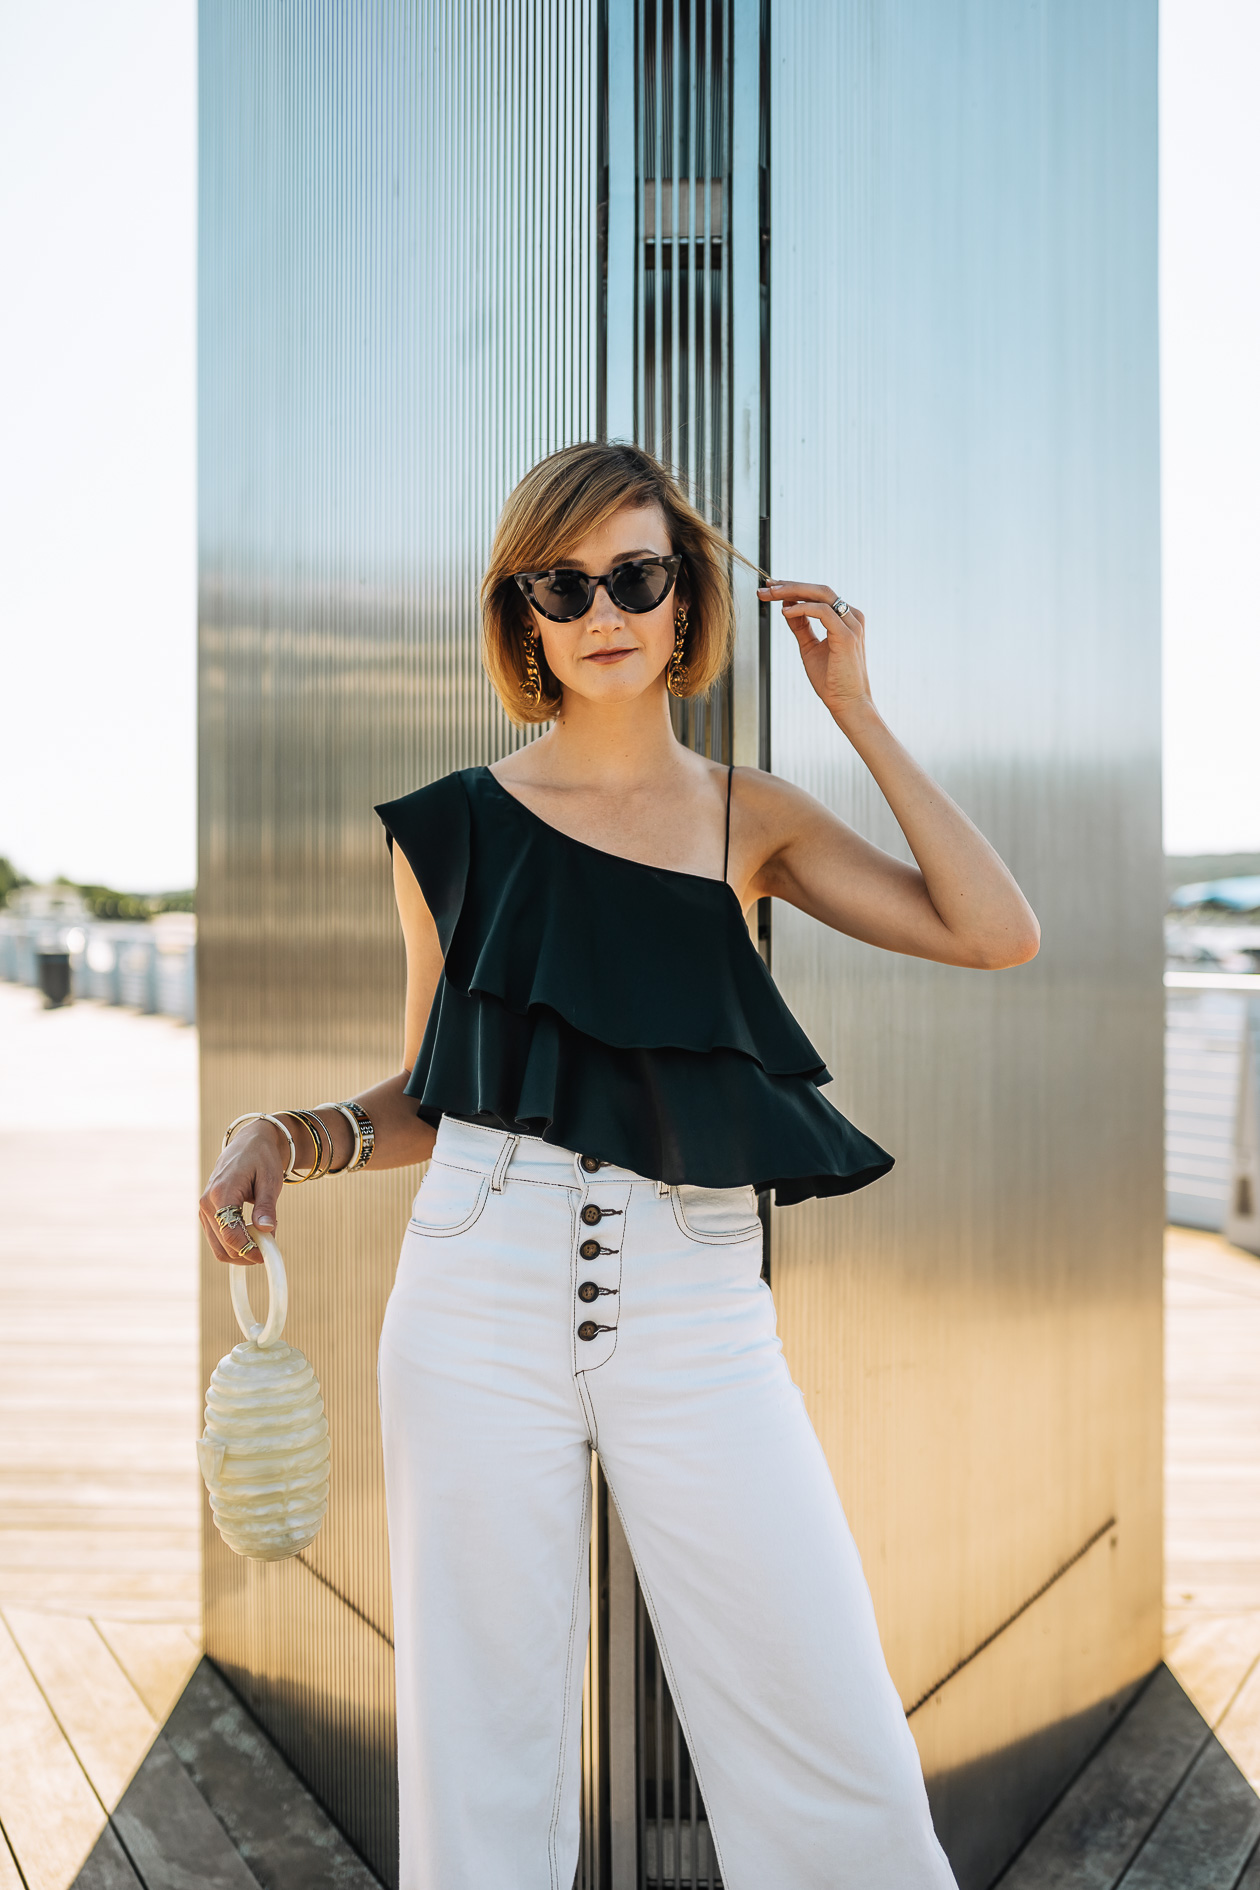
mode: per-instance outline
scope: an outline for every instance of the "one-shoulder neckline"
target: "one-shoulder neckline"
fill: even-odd
[[[501,783],[488,765],[482,764],[479,770],[502,796],[525,814],[528,819],[558,839],[602,860],[611,861],[655,874],[681,879],[695,883],[723,888],[734,902],[742,924],[745,924],[744,911],[728,879],[692,873],[630,858],[596,847],[569,834],[545,820]]]

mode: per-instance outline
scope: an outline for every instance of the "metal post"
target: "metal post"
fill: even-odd
[[[761,72],[760,0],[732,0],[731,213],[728,274],[731,320],[731,539],[738,551],[755,565],[760,553],[761,383],[760,211],[759,187]],[[734,575],[736,626],[733,671],[733,758],[737,765],[760,766],[760,623],[755,574],[737,563]]]

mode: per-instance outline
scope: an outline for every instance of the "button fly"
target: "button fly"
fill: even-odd
[[[583,1322],[578,1328],[578,1338],[584,1341],[593,1341],[603,1328],[593,1321],[588,1321]]]
[[[583,1155],[580,1159],[580,1166],[588,1173],[595,1173],[606,1164],[599,1158],[589,1155]]]
[[[594,1226],[600,1223],[604,1215],[604,1211],[597,1205],[589,1202],[581,1211],[581,1219],[587,1226]]]
[[[578,1287],[578,1297],[584,1302],[590,1303],[599,1297],[600,1290],[597,1284],[591,1281],[585,1281]]]

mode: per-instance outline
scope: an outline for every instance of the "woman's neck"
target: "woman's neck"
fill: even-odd
[[[524,751],[550,786],[584,786],[608,792],[627,791],[643,785],[677,766],[684,753],[674,736],[665,689],[661,688],[622,703],[597,703],[568,694],[549,733]]]

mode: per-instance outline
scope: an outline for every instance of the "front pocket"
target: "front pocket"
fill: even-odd
[[[430,1166],[417,1196],[410,1224],[410,1230],[432,1237],[449,1237],[463,1233],[473,1226],[481,1215],[488,1197],[490,1177],[484,1173],[457,1168],[435,1161]]]
[[[761,1237],[762,1227],[756,1211],[756,1196],[751,1186],[717,1189],[688,1184],[680,1184],[670,1188],[670,1197],[676,1221],[681,1231],[690,1238],[708,1244],[736,1244]]]

